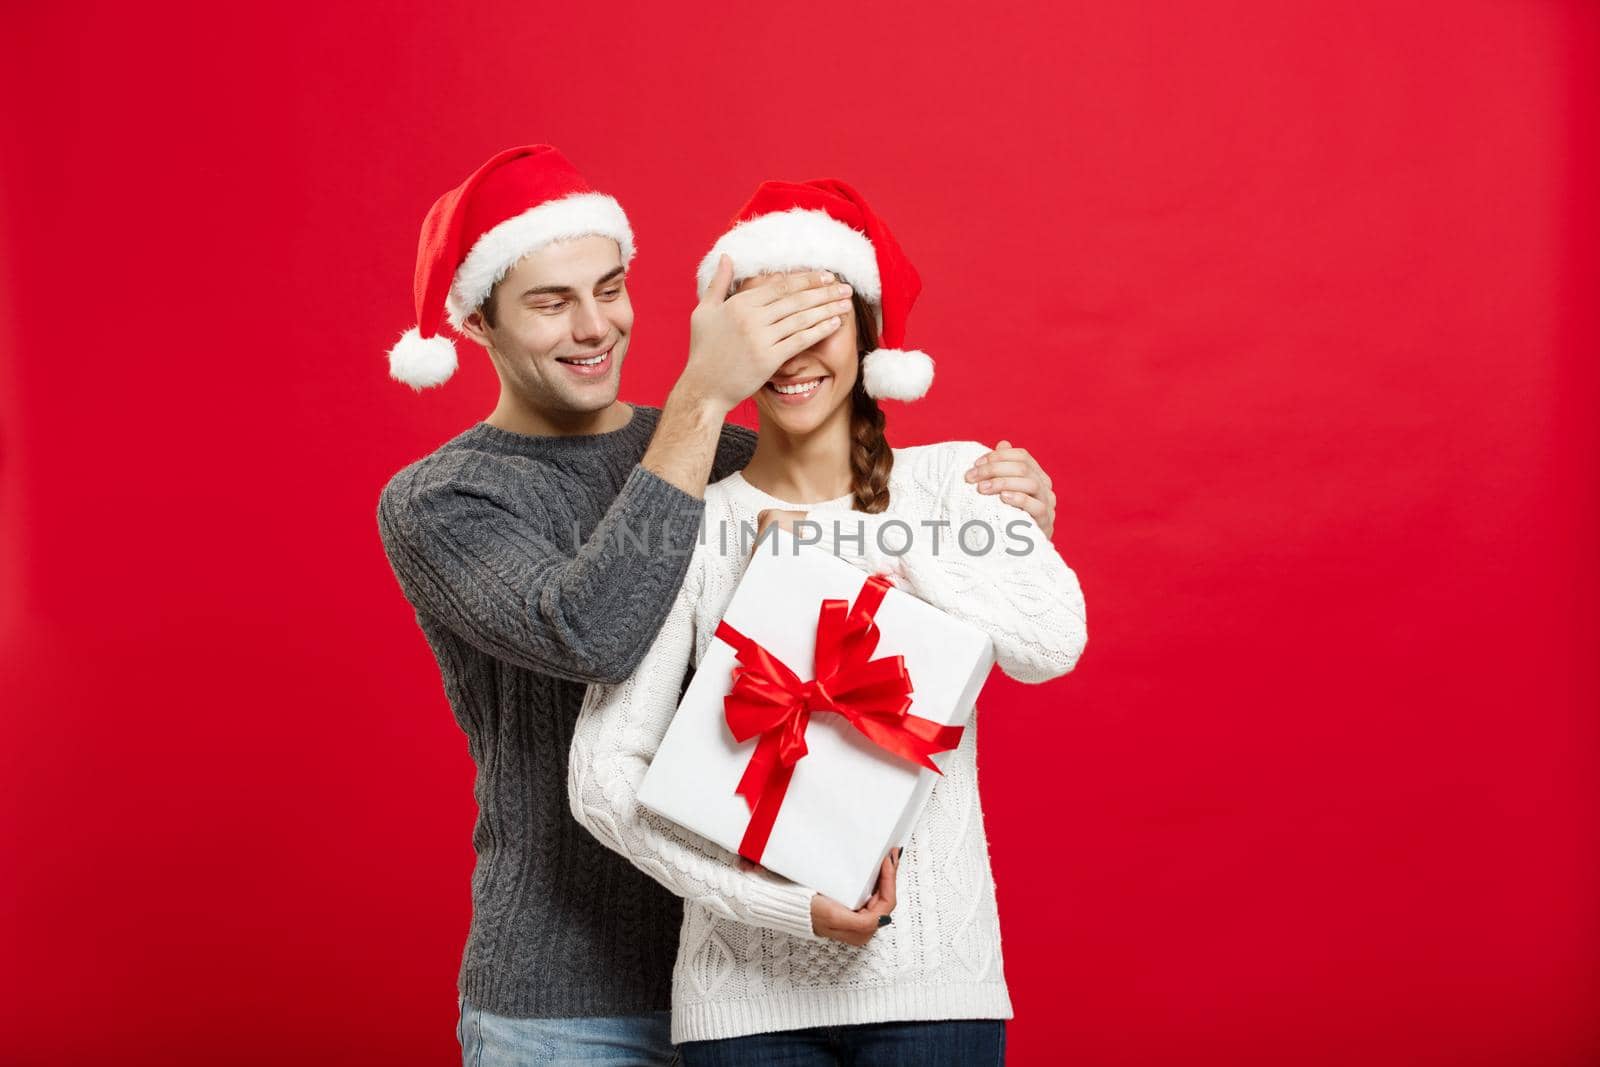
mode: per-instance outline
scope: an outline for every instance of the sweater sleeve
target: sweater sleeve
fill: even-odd
[[[988,633],[994,643],[997,663],[1005,674],[1021,682],[1041,683],[1072,671],[1087,643],[1085,601],[1077,578],[1031,516],[966,482],[962,475],[987,448],[979,442],[952,442],[937,448],[922,485],[934,498],[930,511],[939,518],[914,529],[899,519],[901,529],[888,528],[893,518],[881,515],[851,516],[863,520],[859,549],[839,554],[864,569],[892,573],[897,586]],[[909,545],[902,555],[885,551]]]
[[[697,836],[642,806],[637,798],[645,773],[674,715],[679,697],[679,684],[690,661],[694,642],[694,609],[699,592],[693,567],[653,645],[632,677],[616,686],[590,686],[576,725],[569,756],[568,799],[575,819],[601,842],[678,896],[703,905],[720,917],[810,940],[821,940],[812,930],[810,907],[814,892],[762,869],[740,870],[735,854]]]
[[[709,481],[713,483],[745,468],[753,456],[756,438],[755,433],[744,426],[728,423],[722,427]]]
[[[574,534],[516,514],[481,489],[443,480],[395,479],[379,498],[378,521],[385,549],[402,589],[414,606],[492,657],[535,671],[579,682],[613,682],[626,678],[640,661],[681,583],[703,516],[703,502],[637,465],[589,539],[578,546]]]

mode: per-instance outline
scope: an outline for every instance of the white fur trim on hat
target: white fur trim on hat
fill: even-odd
[[[820,210],[797,208],[766,214],[739,223],[722,236],[703,259],[697,272],[697,293],[703,295],[715,273],[720,255],[727,253],[734,263],[734,283],[762,274],[793,270],[826,269],[840,276],[873,305],[881,302],[881,283],[875,249],[866,235]]]
[[[421,337],[419,328],[413,327],[404,332],[399,340],[388,352],[390,376],[420,392],[423,388],[440,385],[451,377],[457,366],[457,353],[449,337],[438,335],[428,338]]]
[[[446,302],[449,321],[458,331],[468,316],[480,307],[492,290],[523,257],[554,241],[594,235],[612,238],[618,243],[624,267],[632,260],[635,250],[633,236],[627,217],[618,202],[608,195],[592,192],[575,194],[538,205],[491,228],[478,239],[456,272]]]
[[[934,363],[927,354],[916,350],[877,349],[862,357],[861,370],[865,391],[874,398],[910,401],[922,397],[930,388],[934,372]]]

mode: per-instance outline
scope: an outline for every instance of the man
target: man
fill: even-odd
[[[432,651],[477,770],[473,917],[458,979],[462,1054],[471,1062],[517,1063],[572,1059],[670,1063],[668,991],[682,909],[678,899],[599,844],[570,817],[566,792],[568,749],[586,685],[626,680],[650,646],[677,591],[699,530],[705,485],[746,465],[754,435],[722,420],[785,362],[837,329],[850,308],[849,288],[824,272],[789,274],[729,297],[725,277],[695,308],[685,368],[661,409],[620,402],[617,389],[634,322],[625,279],[635,246],[627,218],[614,199],[594,191],[556,149],[534,145],[501,152],[436,202],[423,224],[416,276],[417,321],[390,353],[391,375],[417,389],[443,383],[456,367],[453,345],[437,332],[443,319],[486,349],[501,382],[493,413],[393,476],[381,494],[377,516],[386,553]],[[1025,452],[1002,445],[969,476],[1031,511],[1049,533],[1055,507],[1048,481]],[[878,912],[863,908],[854,920],[868,937],[878,926]]]

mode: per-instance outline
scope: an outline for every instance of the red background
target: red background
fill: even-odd
[[[1012,1063],[1572,1066],[1600,1059],[1600,869],[1597,865],[1597,503],[1597,81],[1600,10],[1588,2],[1414,2],[969,5],[515,5],[484,0],[444,7],[285,3],[255,10],[10,3],[5,10],[0,362],[1,1059],[10,1064],[445,1063],[455,1057],[453,983],[469,910],[471,767],[430,656],[381,554],[373,509],[387,476],[490,411],[495,379],[479,352],[446,388],[420,396],[386,379],[383,351],[407,324],[416,228],[433,197],[506,144],[552,141],[628,207],[641,241],[625,398],[659,403],[682,358],[695,260],[760,177],[844,176],[891,219],[928,282],[910,338],[940,360],[930,398],[890,415],[896,442],[1009,436],[1039,455],[1060,487],[1057,543],[1086,588],[1092,640],[1076,674],[1041,690],[997,680],[985,702],[984,787],[1013,997]]]

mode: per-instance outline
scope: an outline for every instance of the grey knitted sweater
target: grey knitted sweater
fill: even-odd
[[[566,790],[569,747],[587,683],[623,681],[649,649],[681,584],[700,525],[704,503],[638,466],[658,422],[659,409],[634,404],[631,420],[616,432],[570,437],[529,436],[478,423],[396,474],[381,491],[377,519],[386,554],[440,668],[444,689],[476,767],[472,917],[457,986],[476,1006],[497,1014],[522,1017],[596,1016],[667,1010],[681,916],[680,899],[603,846],[571,818]],[[726,427],[711,479],[742,469],[754,448],[754,435],[741,427]]]

